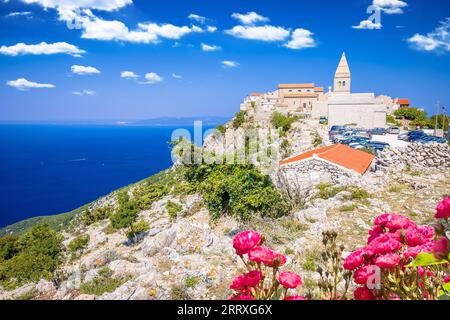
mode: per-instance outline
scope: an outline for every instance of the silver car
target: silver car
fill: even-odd
[[[386,129],[386,131],[387,133],[392,134],[398,134],[400,133],[400,129],[396,126],[392,126]]]

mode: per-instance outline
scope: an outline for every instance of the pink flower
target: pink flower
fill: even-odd
[[[381,235],[372,241],[369,246],[373,251],[373,253],[377,254],[381,254],[390,253],[398,250],[402,248],[402,244],[398,239],[398,235],[395,233],[386,233]]]
[[[278,267],[283,266],[286,262],[287,260],[285,256],[279,253],[275,253],[274,258],[270,264],[267,266],[274,267]]]
[[[369,231],[369,235],[370,235],[368,239],[368,243],[372,242],[375,239],[383,233],[383,227],[381,226],[376,225],[370,230]]]
[[[438,219],[442,218],[446,218],[450,217],[450,197],[446,197],[437,205],[435,218],[439,218]]]
[[[258,286],[259,283],[263,277],[263,275],[261,271],[257,270],[254,270],[249,272],[244,275],[244,282],[246,286],[250,287],[254,287]]]
[[[386,226],[387,228],[395,230],[400,229],[405,229],[409,227],[414,225],[414,223],[408,218],[404,216],[400,215],[391,215],[391,217],[389,221],[387,222]]]
[[[407,259],[412,258],[412,259],[416,258],[417,255],[422,252],[426,252],[427,253],[431,251],[433,246],[433,242],[432,241],[422,245],[414,247],[410,247],[406,249],[403,253],[403,258],[407,260]]]
[[[230,289],[238,291],[246,288],[246,280],[245,275],[238,275],[233,281],[231,285],[230,284]]]
[[[354,273],[354,277],[355,283],[360,284],[366,284],[369,278],[369,277],[373,276],[375,272],[375,268],[373,266],[367,265],[360,268]]]
[[[358,249],[349,255],[345,260],[343,265],[344,269],[349,270],[353,270],[357,268],[362,265],[365,261],[365,257],[366,253],[363,249]]]
[[[365,287],[358,287],[354,292],[354,296],[355,300],[374,300],[376,299],[371,290],[364,286]]]
[[[432,249],[431,249],[434,255],[437,259],[441,259],[447,256],[448,250],[448,242],[447,238],[443,237],[439,240],[435,241],[433,241]]]
[[[406,234],[406,241],[407,245],[412,247],[425,244],[426,243],[433,239],[434,235],[434,230],[432,227],[428,226],[412,226],[407,229]]]
[[[273,251],[266,247],[262,246],[257,246],[252,249],[248,252],[248,256],[249,260],[258,263],[262,263],[266,265],[270,265],[273,261],[275,258],[275,254]]]
[[[375,218],[374,220],[374,224],[381,227],[385,227],[387,223],[388,223],[391,218],[391,214],[387,213],[380,215]]]
[[[423,277],[426,275],[426,276],[431,277],[433,275],[431,271],[428,269],[424,269],[423,267],[419,266],[417,269],[419,275]]]
[[[390,300],[401,300],[401,299],[397,294],[391,293],[388,298]]]
[[[228,299],[231,300],[254,300],[256,299],[252,296],[248,295],[240,295],[236,296],[232,296]]]
[[[279,283],[288,289],[292,289],[296,288],[301,285],[302,285],[302,281],[300,276],[294,273],[290,272],[281,272],[278,278]]]
[[[300,296],[288,296],[283,299],[284,300],[307,300],[306,297]]]
[[[450,276],[445,276],[444,281],[444,283],[449,283],[450,281]]]
[[[381,255],[374,259],[374,264],[379,267],[382,268],[391,268],[398,265],[401,259],[400,255],[393,253],[387,253],[389,254]]]
[[[237,254],[240,255],[246,254],[250,250],[261,243],[262,237],[260,234],[252,230],[249,230],[242,232],[235,236],[233,240],[233,246],[236,251]]]

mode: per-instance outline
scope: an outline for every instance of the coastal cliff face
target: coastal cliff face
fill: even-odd
[[[218,203],[209,189],[229,188],[219,170],[209,167],[192,172],[180,163],[153,177],[113,193],[80,210],[69,223],[62,228],[61,250],[57,267],[39,280],[1,278],[5,270],[0,267],[0,299],[132,299],[226,299],[230,294],[229,284],[244,267],[233,251],[232,237],[242,230],[251,228],[264,234],[268,245],[277,251],[287,253],[289,269],[304,276],[304,289],[314,292],[319,275],[316,271],[317,254],[320,250],[322,231],[337,230],[339,242],[344,244],[348,252],[366,243],[366,236],[374,217],[383,212],[393,212],[412,217],[417,223],[427,223],[433,219],[435,203],[450,192],[450,172],[441,168],[395,168],[400,160],[396,159],[390,169],[371,172],[350,183],[332,184],[325,182],[305,184],[295,199],[282,197],[279,202],[290,202],[283,214],[254,210],[240,217],[238,207],[217,208]],[[287,156],[311,149],[320,144],[327,144],[326,127],[309,120],[296,119],[281,138],[270,143],[282,145],[285,139],[291,143],[278,157]],[[277,179],[277,172],[270,172],[269,179],[252,171],[245,171],[259,181],[264,181],[264,191],[284,193],[288,187]],[[204,149],[215,154],[231,152],[236,145],[224,150],[221,138],[213,135],[206,140]],[[225,132],[234,128],[232,121],[225,126]],[[231,198],[235,189],[226,189]],[[234,188],[239,188],[234,180],[229,183]],[[271,124],[267,122],[267,128],[275,130]],[[246,121],[238,127],[251,125]],[[231,171],[230,175],[242,173]],[[448,149],[438,152],[448,153]],[[198,178],[208,174],[208,178]]]

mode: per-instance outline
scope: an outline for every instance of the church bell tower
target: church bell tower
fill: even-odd
[[[334,92],[337,93],[345,93],[349,94],[351,91],[351,75],[346,56],[344,51],[341,58],[335,74],[334,81]]]

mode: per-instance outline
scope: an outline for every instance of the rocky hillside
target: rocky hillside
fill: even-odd
[[[310,186],[296,199],[286,197],[284,188],[276,187],[275,181],[252,166],[227,167],[218,165],[176,165],[160,174],[113,193],[73,213],[73,219],[59,226],[58,233],[44,228],[26,231],[21,236],[4,238],[0,242],[0,299],[226,299],[230,294],[229,283],[244,267],[234,252],[231,239],[240,231],[251,228],[264,234],[270,247],[287,255],[289,269],[304,276],[304,285],[299,294],[309,293],[312,297],[316,294],[318,275],[316,269],[323,231],[332,229],[338,232],[338,240],[350,251],[364,244],[369,226],[376,215],[389,211],[407,215],[419,223],[432,221],[435,204],[446,194],[450,193],[450,170],[428,168],[418,171],[406,166],[402,169],[370,172],[352,184],[333,185],[324,183]],[[326,142],[326,129],[310,121],[295,119],[289,125],[278,143],[282,144],[283,139],[294,141],[286,153],[293,154]],[[219,152],[220,140],[210,137],[204,147],[209,151]],[[40,248],[47,246],[53,248],[44,252],[32,247],[37,242]],[[28,262],[32,254],[35,258],[32,266]],[[225,126],[225,131],[233,126],[233,121]],[[247,120],[236,127],[249,126]],[[55,263],[48,262],[50,252],[52,258]],[[23,272],[32,269],[33,273]]]

